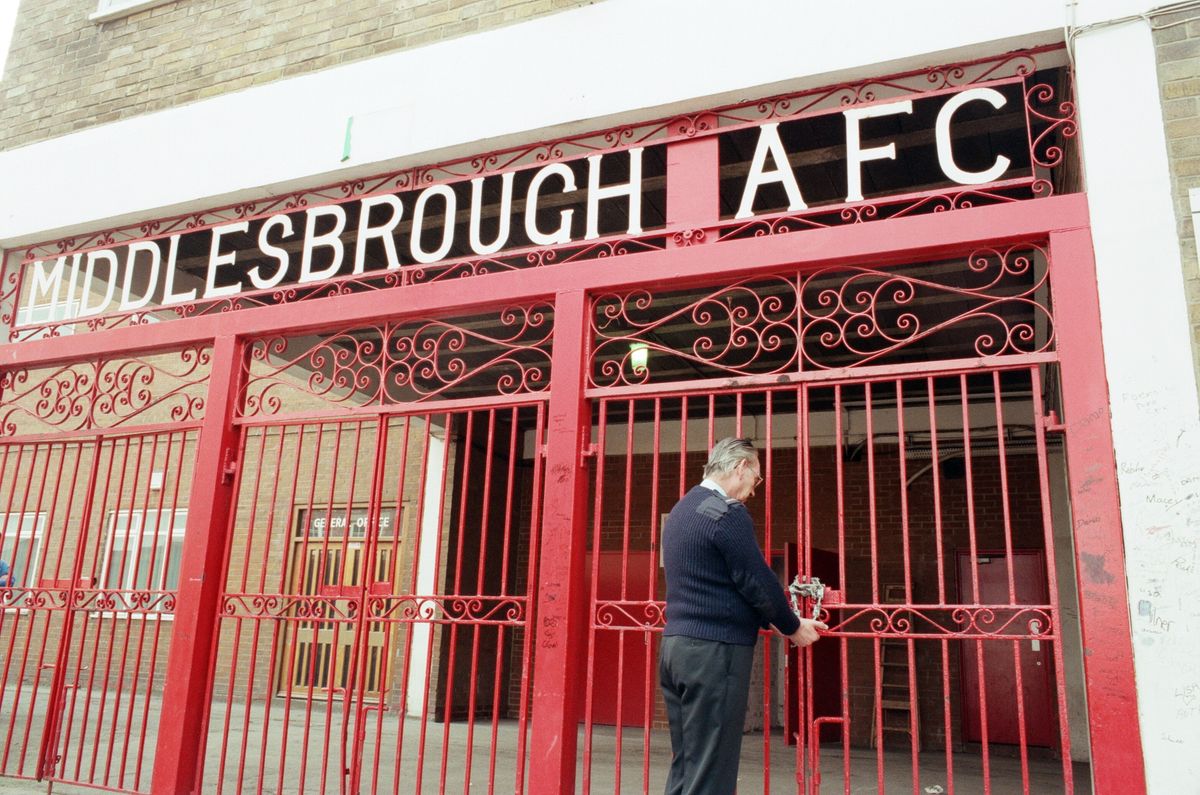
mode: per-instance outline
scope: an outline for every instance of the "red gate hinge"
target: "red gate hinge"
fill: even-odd
[[[226,450],[224,465],[221,472],[221,482],[226,485],[231,484],[236,476],[238,469],[238,461],[234,458],[234,454],[232,448]]]

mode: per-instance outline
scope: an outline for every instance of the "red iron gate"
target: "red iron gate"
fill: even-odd
[[[243,429],[237,507],[231,527],[228,573],[222,605],[204,787],[215,792],[375,792],[524,791],[532,655],[529,619],[534,591],[544,409],[538,401],[498,408],[426,412],[248,426]]]
[[[0,674],[0,703],[5,704],[4,750],[0,770],[5,775],[86,785],[123,792],[148,792],[178,575],[179,557],[197,433],[186,428],[138,435],[107,435],[0,444],[0,556],[13,567],[13,585],[0,591],[0,644],[7,651]]]
[[[724,435],[750,435],[760,447],[765,481],[750,504],[767,558],[782,576],[817,577],[826,587],[819,615],[832,627],[825,639],[800,656],[769,632],[763,635],[739,783],[744,792],[920,791],[940,785],[946,792],[1072,792],[1089,780],[1085,764],[1077,776],[1071,759],[1043,401],[1042,366],[934,372],[918,377],[877,376],[788,387],[604,399],[599,407],[592,538],[593,584],[602,581],[599,561],[606,555],[621,559],[620,587],[603,594],[593,585],[586,699],[583,792],[655,792],[662,788],[671,749],[654,664],[662,621],[662,579],[657,556],[661,517],[699,478],[709,446]],[[1038,554],[1046,563],[1032,589],[1043,598],[1023,598],[1015,556]],[[978,600],[983,572],[999,574],[1000,593]],[[600,718],[599,704],[615,700],[618,719]],[[623,705],[637,703],[636,718]]]

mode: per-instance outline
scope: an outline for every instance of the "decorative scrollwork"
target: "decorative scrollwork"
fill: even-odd
[[[1011,640],[1030,639],[1053,640],[1057,638],[1052,609],[1047,606],[937,606],[889,605],[845,605],[822,608],[819,618],[829,625],[830,631],[842,636],[929,638],[978,638]]]
[[[680,305],[678,301],[656,296],[645,290],[600,295],[593,301],[593,330],[595,334],[591,380],[593,386],[615,386],[648,382],[652,369],[638,364],[634,356],[637,347],[648,349],[649,357],[668,357],[723,374],[745,375],[793,370],[796,360],[798,299],[794,280],[778,277],[737,283]]]
[[[1064,156],[1064,150],[1059,140],[1073,138],[1077,132],[1074,103],[1070,101],[1063,101],[1054,106],[1055,92],[1053,87],[1047,84],[1038,84],[1027,89],[1025,93],[1026,106],[1031,118],[1041,129],[1034,129],[1035,136],[1030,144],[1031,161],[1036,167],[1053,168],[1062,163]]]
[[[206,345],[197,345],[176,352],[151,356],[143,359],[96,359],[45,370],[8,370],[0,373],[0,394],[4,399],[0,411],[0,437],[48,430],[69,431],[122,426],[138,421],[149,422],[159,415],[159,421],[190,422],[203,418],[205,385],[211,368],[211,348]]]
[[[354,621],[358,615],[359,601],[353,598],[281,594],[228,593],[224,596],[221,607],[221,616],[231,618],[268,619],[294,619],[308,621]]]
[[[78,589],[71,593],[71,605],[73,609],[100,612],[155,614],[174,614],[177,596],[174,591],[158,591],[152,590],[138,591],[91,589]]]
[[[393,595],[368,597],[366,611],[367,620],[389,621],[399,623],[455,623],[521,625],[526,621],[526,598],[513,596],[471,595]]]
[[[699,377],[747,376],[860,366],[920,350],[948,359],[1040,353],[1054,346],[1054,326],[1049,300],[1049,264],[1042,248],[1027,244],[1006,249],[982,249],[960,260],[889,269],[837,266],[802,275],[754,278],[715,290],[663,295],[643,290],[598,295],[593,301],[592,324],[593,343],[589,387],[604,388]]]
[[[594,605],[593,626],[597,629],[661,629],[665,624],[665,603],[660,601],[603,601],[597,600]]]
[[[1045,254],[1037,247],[1023,246],[1003,250],[980,250],[968,256],[966,266],[940,279],[897,271],[863,268],[833,268],[815,272],[805,278],[800,297],[804,319],[801,343],[805,364],[820,368],[854,366],[869,363],[933,337],[954,331],[960,343],[964,332],[971,338],[969,355],[992,356],[1041,352],[1053,346],[1053,324],[1046,291],[1049,269],[1036,269],[1037,253]],[[937,304],[936,313],[928,308]]]
[[[71,599],[71,591],[67,589],[28,588],[12,587],[0,589],[0,609],[45,610],[59,610],[67,607]]]
[[[285,394],[303,394],[329,405],[373,405],[423,401],[467,391],[511,395],[543,391],[549,387],[551,338],[553,333],[552,305],[542,303],[507,308],[493,315],[487,324],[431,320],[364,326],[312,337],[275,337],[255,340],[250,346],[243,413],[248,416],[278,413],[286,404]]]

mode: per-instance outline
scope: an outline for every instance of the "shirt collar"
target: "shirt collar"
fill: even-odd
[[[709,478],[705,478],[701,483],[700,486],[717,492],[723,498],[728,499],[729,497],[728,493],[720,486],[716,482]]]

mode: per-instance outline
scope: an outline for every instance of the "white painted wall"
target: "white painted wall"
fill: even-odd
[[[1103,336],[1121,500],[1140,712],[1149,793],[1195,793],[1200,776],[1200,549],[1200,430],[1181,262],[1173,206],[1151,31],[1143,20],[1087,32],[1076,39],[1077,88],[1102,318]]]
[[[1157,3],[1138,0],[1012,0],[1003,4],[953,3],[943,0],[857,0],[850,21],[846,5],[747,0],[735,9],[721,0],[609,0],[496,31],[392,54],[84,131],[0,154],[0,248],[304,187],[764,94],[999,52],[1015,47],[1062,40],[1063,24],[1090,25],[1150,10]],[[1126,540],[1144,743],[1152,792],[1193,792],[1200,772],[1200,588],[1196,540],[1200,533],[1200,433],[1151,39],[1143,21],[1115,27],[1093,27],[1078,37],[1077,62],[1085,164],[1091,201]],[[355,117],[350,160],[341,162],[346,120]],[[303,125],[296,125],[297,108],[308,108]]]

